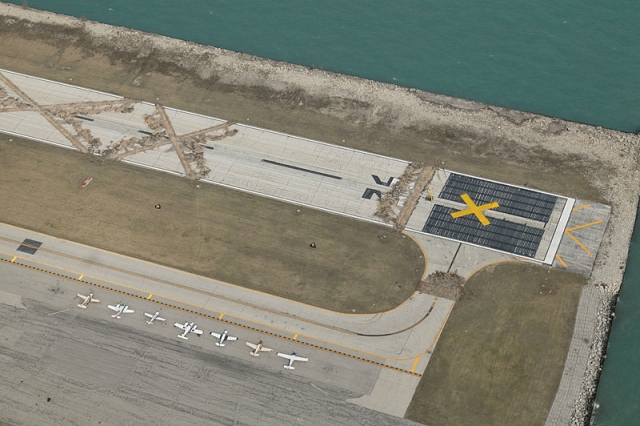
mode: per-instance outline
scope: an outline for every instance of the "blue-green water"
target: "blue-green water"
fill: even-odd
[[[636,0],[396,0],[392,1],[358,0],[26,0],[32,7],[127,27],[270,58],[498,105],[630,132],[640,131],[640,7]],[[640,389],[640,312],[633,309],[640,304],[640,232],[637,227],[598,396],[599,407],[596,424],[606,426],[640,424],[640,407],[638,396]],[[7,3],[23,4],[24,0],[12,0]]]
[[[32,7],[142,30],[261,56],[484,102],[631,132],[640,131],[640,8],[635,0],[398,0],[390,1],[368,0],[12,0],[7,2],[21,4],[25,1]]]

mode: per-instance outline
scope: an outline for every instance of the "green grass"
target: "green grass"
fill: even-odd
[[[407,418],[430,425],[480,426],[485,425],[543,425],[553,402],[561,377],[573,330],[580,291],[587,279],[578,275],[522,262],[501,264],[483,270],[472,277],[465,285],[466,295],[454,307],[407,413]]]
[[[412,239],[384,227],[206,184],[200,184],[200,188],[180,177],[114,162],[105,162],[93,157],[40,143],[0,134],[0,221],[93,246],[162,264],[290,299],[341,312],[367,313],[388,310],[402,303],[412,294],[424,271],[425,263],[421,250]],[[94,178],[89,186],[81,188],[80,184],[88,175]],[[160,211],[153,207],[161,203]],[[309,247],[313,241],[318,248]]]

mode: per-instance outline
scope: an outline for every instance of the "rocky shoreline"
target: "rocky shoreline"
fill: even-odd
[[[383,128],[387,131],[411,135],[416,142],[407,143],[403,152],[412,152],[432,143],[437,154],[433,162],[443,167],[472,167],[479,162],[494,164],[509,163],[505,171],[531,168],[521,179],[530,178],[542,189],[559,191],[553,174],[572,173],[585,181],[563,189],[563,194],[606,203],[612,206],[611,216],[588,285],[599,290],[597,300],[589,300],[598,306],[596,315],[592,319],[591,348],[588,356],[565,368],[583,369],[585,373],[579,389],[574,389],[574,406],[569,410],[564,403],[562,417],[571,425],[588,425],[605,352],[615,305],[622,281],[637,210],[640,191],[640,136],[489,105],[265,59],[188,42],[2,3],[0,7],[0,35],[5,40],[26,40],[43,39],[50,35],[59,42],[108,53],[127,66],[137,68],[134,79],[128,84],[131,89],[141,86],[154,75],[177,76],[186,75],[207,90],[239,94],[251,100],[260,95],[266,105],[270,102],[285,110],[314,115],[320,119],[351,130],[353,136],[362,128]],[[394,149],[364,141],[355,147],[393,156]],[[0,55],[0,67],[11,69],[16,60]],[[47,65],[67,71],[58,64],[54,50]],[[534,177],[536,164],[541,164],[538,174],[551,173],[550,177]],[[326,142],[341,143],[332,136]],[[498,179],[500,171],[489,171]],[[304,125],[300,125],[299,132],[304,136]]]

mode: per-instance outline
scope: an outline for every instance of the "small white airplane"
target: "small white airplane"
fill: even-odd
[[[187,322],[183,323],[185,324],[175,323],[173,325],[185,331],[180,335],[177,337],[187,340],[189,339],[185,336],[189,333],[192,332],[200,335],[204,332],[202,330],[198,329],[196,324],[192,322],[191,323]]]
[[[289,361],[288,365],[284,365],[284,368],[287,369],[291,370],[295,369],[292,365],[294,361],[301,361],[305,362],[308,361],[308,358],[301,357],[297,356],[295,352],[292,352],[292,354],[281,353],[277,353],[277,356],[288,359]]]
[[[93,297],[94,293],[91,293],[87,296],[82,295],[78,293],[77,297],[84,299],[82,303],[77,305],[78,307],[86,309],[90,302],[91,302],[97,303],[101,301]]]
[[[150,314],[145,312],[144,315],[151,319],[146,321],[149,324],[154,324],[152,323],[156,320],[164,322],[166,319],[159,317],[159,312],[155,312],[154,314]]]
[[[215,346],[223,347],[225,346],[224,342],[227,341],[234,341],[238,339],[239,338],[228,335],[228,333],[226,329],[222,334],[218,334],[214,332],[209,333],[215,337],[219,339],[219,341],[215,343],[217,345]]]
[[[111,305],[108,305],[108,308],[114,310],[116,313],[111,317],[113,318],[120,319],[120,315],[124,313],[132,313],[135,311],[130,309],[129,310],[128,306],[123,303],[119,303],[115,306]]]
[[[254,350],[250,352],[250,355],[257,357],[259,356],[259,352],[270,352],[274,349],[268,348],[263,346],[263,343],[261,339],[257,344],[249,343],[251,342],[246,342],[247,346],[248,346],[254,349]]]

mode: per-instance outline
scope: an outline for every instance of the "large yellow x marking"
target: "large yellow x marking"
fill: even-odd
[[[469,208],[468,209],[455,212],[451,213],[452,217],[456,218],[464,216],[471,214],[474,214],[483,225],[486,226],[490,224],[489,220],[485,216],[482,211],[499,207],[499,203],[494,202],[478,206],[472,201],[468,194],[462,194],[461,197],[466,204]]]

